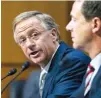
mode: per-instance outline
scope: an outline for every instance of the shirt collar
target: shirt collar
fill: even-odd
[[[100,53],[89,63],[95,68],[93,69],[98,70],[101,65],[101,53]]]

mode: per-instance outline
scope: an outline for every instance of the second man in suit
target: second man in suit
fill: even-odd
[[[92,59],[89,65],[85,76],[82,85],[79,90],[76,91],[74,95],[71,96],[71,98],[101,98],[101,1],[87,0],[76,0],[73,5],[71,13],[71,17],[72,17],[70,22],[69,23],[66,28],[67,30],[71,31],[71,34],[74,48],[83,50],[87,52],[91,58]]]

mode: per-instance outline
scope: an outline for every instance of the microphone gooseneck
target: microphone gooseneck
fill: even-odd
[[[18,69],[14,68],[12,69],[8,72],[6,76],[5,76],[0,80],[4,80],[5,78],[14,74],[18,71],[16,70]]]
[[[1,93],[2,94],[9,85],[19,76],[22,72],[28,68],[29,68],[30,62],[26,61],[28,62],[25,62],[22,66],[21,71],[10,81],[8,83],[2,90]]]

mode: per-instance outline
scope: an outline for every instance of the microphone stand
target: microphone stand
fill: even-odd
[[[22,65],[22,68],[20,72],[9,82],[8,83],[1,91],[1,95],[9,85],[19,76],[22,72],[28,68],[29,68],[30,63],[28,61],[26,62]]]
[[[7,74],[7,75],[2,78],[1,77],[1,81],[5,79],[5,78],[14,74],[18,71],[16,70],[18,69],[14,68],[10,70]]]
[[[15,77],[17,77],[24,71],[21,71],[9,82],[8,83],[1,91],[1,95],[4,91],[12,82],[13,81],[17,78]]]

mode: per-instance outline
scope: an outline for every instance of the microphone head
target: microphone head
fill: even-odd
[[[17,70],[18,69],[14,68],[10,70],[7,75],[8,76],[15,74],[17,71]]]
[[[30,62],[26,61],[22,66],[21,72],[22,71],[23,71],[27,69],[28,67],[29,69]]]

